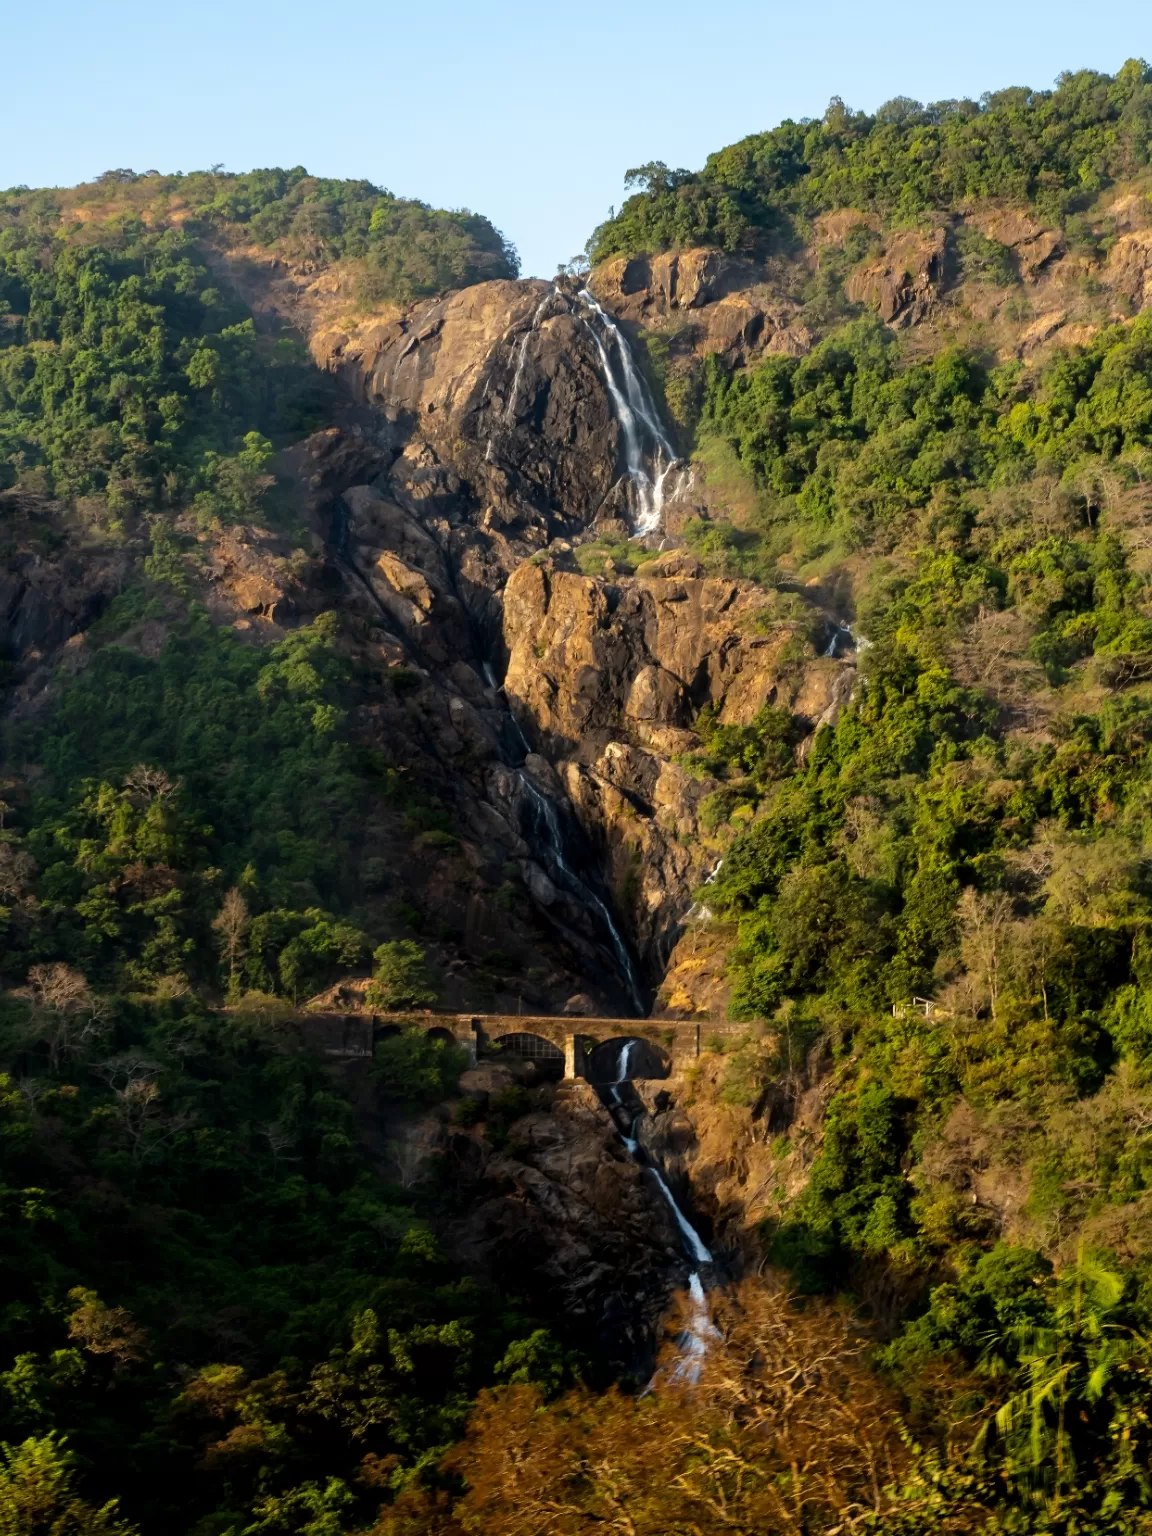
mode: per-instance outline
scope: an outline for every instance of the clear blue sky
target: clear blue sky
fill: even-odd
[[[518,246],[525,274],[549,275],[580,248],[592,228],[621,197],[624,170],[650,159],[696,168],[709,151],[788,117],[819,116],[833,93],[866,110],[899,93],[930,101],[1018,84],[1047,88],[1061,69],[1089,66],[1113,72],[1129,56],[1152,57],[1152,9],[1146,0],[967,1],[964,5],[903,6],[742,0],[669,0],[643,5],[593,0],[577,5],[528,4],[526,0],[304,3],[299,0],[43,0],[10,2],[3,20],[4,81],[0,93],[0,185],[70,185],[112,167],[186,171],[221,161],[228,170],[301,163],[319,174],[363,177],[440,206],[470,206],[489,215]]]

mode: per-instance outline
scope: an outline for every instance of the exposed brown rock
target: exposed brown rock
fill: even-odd
[[[876,232],[882,226],[879,216],[874,213],[848,208],[835,210],[818,215],[813,222],[819,244],[841,245],[852,230],[863,227]]]
[[[1020,355],[1025,356],[1047,341],[1063,327],[1067,318],[1066,310],[1056,310],[1038,316],[1021,334],[1019,345]]]
[[[1109,253],[1105,271],[1108,282],[1138,309],[1142,309],[1152,297],[1152,229],[1142,229],[1138,231],[1121,235]]]
[[[705,576],[694,556],[672,551],[630,578],[594,579],[544,563],[519,566],[506,584],[503,633],[510,654],[504,690],[527,735],[554,764],[581,819],[605,853],[618,897],[646,954],[664,955],[695,890],[717,858],[717,844],[700,833],[699,804],[718,786],[695,777],[675,759],[698,744],[690,726],[704,704],[715,706],[723,723],[747,724],[765,702],[783,703],[812,722],[828,721],[847,698],[856,671],[851,663],[821,658],[798,671],[784,660],[795,626],[760,627],[759,620],[772,613],[772,596],[750,582]]]
[[[987,237],[1011,248],[1019,260],[1022,276],[1034,282],[1044,267],[1063,250],[1063,237],[1061,231],[1044,226],[1021,209],[1003,208],[972,216],[969,221]]]
[[[941,227],[928,232],[899,232],[887,241],[882,258],[853,272],[845,285],[848,298],[875,308],[886,323],[915,324],[929,313],[939,294],[944,272],[946,230]]]

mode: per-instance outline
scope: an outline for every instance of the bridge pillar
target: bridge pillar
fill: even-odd
[[[563,1037],[564,1061],[565,1061],[564,1074],[566,1079],[579,1078],[588,1078],[588,1045],[593,1043],[589,1037],[581,1033],[566,1033]]]
[[[477,1066],[478,1053],[477,1020],[472,1016],[458,1016],[453,1033],[456,1042],[468,1053],[468,1068]]]

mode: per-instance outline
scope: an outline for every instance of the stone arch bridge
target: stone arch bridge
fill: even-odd
[[[298,1019],[305,1042],[330,1057],[345,1059],[371,1059],[378,1041],[405,1028],[419,1027],[434,1037],[451,1040],[467,1051],[470,1064],[494,1048],[563,1068],[563,1077],[607,1081],[618,1059],[617,1053],[602,1053],[600,1047],[631,1040],[645,1043],[628,1075],[632,1077],[665,1077],[678,1072],[699,1056],[711,1040],[739,1033],[742,1026],[725,1023],[648,1019],[561,1017],[554,1016],[422,1013],[401,1014],[308,1013]]]

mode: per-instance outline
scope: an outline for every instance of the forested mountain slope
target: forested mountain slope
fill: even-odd
[[[293,171],[163,177],[118,171],[87,188],[0,196],[0,614],[6,627],[0,831],[3,1253],[0,1257],[0,1527],[40,1532],[339,1533],[995,1531],[1140,1533],[1152,1522],[1150,1244],[1152,549],[1152,74],[1138,63],[966,102],[829,111],[718,151],[699,174],[643,167],[633,197],[591,237],[589,271],[520,284],[512,251],[488,222]],[[374,1066],[334,1066],[306,1046],[309,998],[325,1008],[602,1013],[696,1024],[703,1052],[686,1074],[637,1083],[628,1142],[594,1093],[503,1057],[467,1079],[450,1044],[410,1031],[379,1041]],[[688,1270],[647,1162],[662,1171],[714,1251],[708,1297],[671,1314],[668,1367],[640,1397],[664,1301]]]

